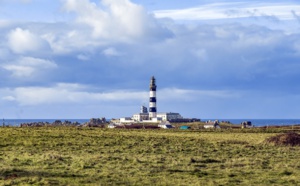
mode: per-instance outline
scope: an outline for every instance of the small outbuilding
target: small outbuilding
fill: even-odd
[[[171,122],[165,121],[167,122],[163,122],[158,125],[158,127],[165,129],[169,129],[174,128],[170,123]]]
[[[192,128],[189,126],[181,126],[180,129],[183,130],[188,130]]]
[[[204,126],[205,129],[214,128],[220,128],[219,121],[217,120],[213,121],[210,121],[206,122],[206,124]]]
[[[251,121],[244,121],[241,123],[241,127],[244,128],[249,128],[253,127]]]
[[[171,125],[159,125],[160,128],[169,129],[173,128],[173,126]]]
[[[113,123],[112,123],[108,125],[108,128],[116,128],[116,125]]]

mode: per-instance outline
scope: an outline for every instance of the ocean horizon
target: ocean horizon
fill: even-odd
[[[244,121],[251,121],[253,125],[257,127],[264,126],[278,126],[295,125],[300,124],[300,119],[201,119],[201,121],[205,121],[212,120],[210,121],[219,120],[220,122],[223,121],[227,121],[233,124],[239,124]],[[18,126],[23,123],[43,122],[47,122],[52,123],[57,120],[64,122],[64,121],[77,122],[81,124],[82,124],[89,121],[91,119],[3,119],[1,123],[1,127],[3,124],[10,126]],[[111,119],[107,119],[108,122]]]

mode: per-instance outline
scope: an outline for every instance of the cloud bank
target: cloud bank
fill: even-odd
[[[297,117],[300,107],[293,103],[299,99],[299,89],[297,85],[300,78],[299,67],[300,48],[298,3],[278,3],[222,2],[196,6],[184,9],[147,11],[147,7],[125,0],[104,0],[100,1],[82,0],[61,0],[59,7],[59,21],[26,21],[4,20],[0,21],[0,104],[4,106],[0,110],[4,117],[44,118],[65,118],[74,115],[84,118],[105,116],[109,118],[127,116],[139,111],[140,104],[148,105],[148,88],[150,77],[154,75],[157,79],[158,89],[158,110],[164,112],[170,111],[178,112],[187,117],[212,118],[238,118],[242,117],[255,118],[284,118]],[[26,4],[27,9],[35,5],[35,0]],[[9,4],[8,0],[0,3]]]
[[[268,3],[261,3],[249,1],[234,2],[230,2],[215,3],[207,4],[196,7],[183,9],[167,10],[162,10],[154,11],[155,16],[161,18],[166,17],[171,18],[176,20],[180,19],[185,20],[201,20],[222,19],[235,18],[258,17],[273,17],[276,19],[285,20],[290,19],[294,19],[291,10],[295,13],[298,8],[299,10],[300,5],[296,5],[288,2]]]

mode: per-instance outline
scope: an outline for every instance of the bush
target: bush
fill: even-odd
[[[271,137],[267,139],[266,138],[266,142],[275,144],[275,145],[292,146],[300,146],[300,135],[298,133],[292,132],[288,132],[290,133],[281,134]]]

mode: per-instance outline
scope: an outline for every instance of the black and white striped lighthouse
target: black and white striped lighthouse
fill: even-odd
[[[154,76],[152,76],[150,83],[150,93],[149,108],[149,119],[156,118],[157,116],[156,100],[156,85]]]

